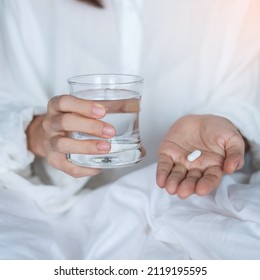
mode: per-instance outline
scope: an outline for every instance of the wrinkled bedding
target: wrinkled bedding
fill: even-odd
[[[71,207],[64,212],[56,213],[49,212],[41,208],[37,203],[26,196],[0,186],[0,259],[260,259],[260,172],[256,172],[250,177],[245,173],[224,176],[220,186],[216,191],[204,197],[193,195],[184,201],[175,196],[170,196],[163,190],[157,187],[155,180],[155,165],[153,164],[123,177],[117,181],[95,189],[84,189],[77,194],[72,203]]]

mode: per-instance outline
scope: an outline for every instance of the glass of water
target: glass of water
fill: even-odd
[[[142,144],[139,131],[139,117],[143,78],[135,75],[111,74],[92,74],[90,75],[82,75],[69,78],[68,81],[70,88],[70,94],[80,98],[97,102],[104,106],[107,111],[107,115],[101,120],[114,126],[116,130],[116,134],[113,138],[106,140],[111,143],[111,151],[107,154],[68,154],[67,157],[70,162],[77,165],[96,168],[113,168],[127,166],[137,163],[143,159],[145,155],[145,150]],[[91,140],[95,139],[100,140],[100,138],[84,133],[74,131],[70,136],[75,139],[82,140]]]

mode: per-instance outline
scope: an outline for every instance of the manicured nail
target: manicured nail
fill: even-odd
[[[104,136],[105,135],[110,137],[115,135],[115,129],[113,127],[109,126],[105,126],[103,129]]]
[[[110,149],[110,144],[107,142],[101,142],[97,143],[97,149],[100,151],[109,151]]]
[[[97,104],[93,107],[92,112],[93,114],[99,117],[103,117],[105,115],[106,111],[106,109],[102,106],[98,104]]]

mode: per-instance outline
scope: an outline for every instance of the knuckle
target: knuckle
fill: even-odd
[[[90,113],[92,110],[95,104],[95,102],[91,100],[88,100],[81,98],[73,96],[74,100],[74,101],[78,106],[82,106],[80,105],[84,104],[84,107],[85,111]]]
[[[78,171],[74,168],[70,168],[67,173],[71,176],[75,178],[79,178],[80,176],[79,177],[79,172],[76,172]]]
[[[61,137],[52,137],[50,141],[52,149],[54,150],[52,151],[63,152],[64,148],[64,139]]]
[[[69,102],[70,96],[68,95],[58,95],[60,96],[56,96],[50,99],[48,103],[48,110],[61,111],[65,110]]]
[[[44,117],[42,123],[42,127],[44,131],[48,131],[49,130],[51,125],[50,124],[50,119],[45,117]]]
[[[57,119],[57,125],[61,130],[65,130],[67,129],[67,125],[69,122],[69,114],[63,113],[65,114],[60,114],[58,118]]]
[[[64,138],[60,137],[58,138],[56,138],[56,148],[58,152],[63,153],[64,153],[65,143]]]
[[[50,149],[49,146],[50,148],[50,142],[48,138],[43,138],[43,142],[41,143],[43,143],[43,147],[45,147],[47,154]]]
[[[68,113],[60,113],[60,114],[53,116],[49,121],[49,126],[56,131],[60,132],[61,131],[65,131],[69,129],[69,123],[70,117]]]
[[[55,101],[56,97],[51,98],[48,102],[47,107],[47,109],[49,112],[52,108]]]
[[[102,122],[97,120],[92,120],[90,123],[90,131],[94,132],[92,133],[94,134],[101,135],[103,134],[103,130],[105,126],[105,123]]]
[[[96,120],[93,124],[94,128],[95,130],[96,128],[96,130],[99,134],[103,134],[103,130],[107,124],[101,121]]]
[[[84,176],[82,173],[80,168],[76,166],[72,165],[73,166],[70,166],[67,172],[68,174],[75,178],[79,178]]]
[[[62,96],[56,96],[52,97],[48,102],[48,106],[47,104],[48,111],[56,110],[57,104],[58,104],[61,97]]]
[[[215,184],[219,179],[219,177],[217,175],[213,174],[209,175],[204,175],[204,180],[205,180],[210,183],[213,184]]]
[[[181,178],[184,176],[183,172],[177,170],[173,172],[172,172],[169,177],[169,178],[173,180]]]
[[[96,145],[93,145],[95,144],[91,141],[81,141],[79,140],[78,144],[81,145],[81,149],[83,150],[85,154],[92,154],[97,152]]]
[[[93,114],[93,108],[94,108],[96,103],[93,101],[87,100],[89,101],[85,100],[86,101],[86,105],[84,106],[86,106],[86,110],[91,117]]]
[[[195,182],[199,180],[199,177],[198,177],[194,175],[189,175],[189,177],[188,175],[186,179],[191,182]]]
[[[57,97],[57,109],[58,111],[62,111],[66,110],[67,106],[69,102],[69,96],[67,95],[61,95]]]

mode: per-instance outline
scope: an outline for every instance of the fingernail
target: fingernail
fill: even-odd
[[[99,117],[101,117],[105,115],[106,111],[106,109],[102,106],[98,104],[97,104],[93,107],[92,112],[93,114]]]
[[[113,127],[109,126],[105,126],[103,129],[103,131],[104,135],[108,136],[111,137],[109,136],[114,136],[115,134],[115,129]]]
[[[100,151],[109,151],[110,149],[110,144],[107,142],[101,142],[97,143],[97,149]]]

